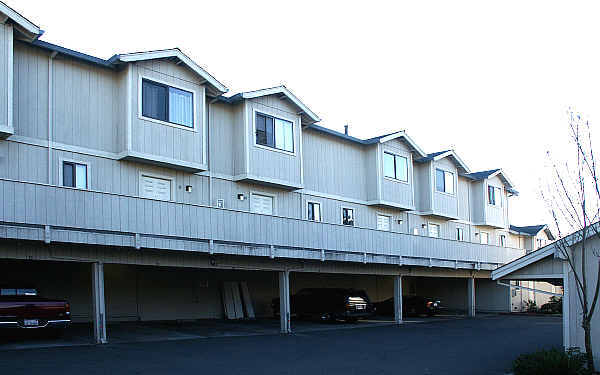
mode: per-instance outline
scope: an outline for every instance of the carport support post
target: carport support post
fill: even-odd
[[[281,333],[287,334],[291,333],[290,314],[290,301],[289,278],[289,270],[279,271],[279,283],[280,305],[280,311]]]
[[[403,324],[402,305],[402,276],[397,274],[394,278],[394,315],[396,324]]]
[[[92,285],[93,303],[93,319],[94,339],[96,344],[103,344],[107,343],[106,328],[105,298],[104,291],[104,272],[103,263],[99,262],[94,262],[92,265],[92,279],[93,287]]]
[[[467,281],[468,283],[468,315],[470,317],[475,317],[475,308],[476,304],[475,297],[475,278],[473,277],[469,277]]]

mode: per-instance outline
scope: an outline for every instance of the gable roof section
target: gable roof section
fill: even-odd
[[[288,100],[294,104],[299,109],[299,113],[306,119],[306,124],[312,124],[321,120],[318,116],[303,103],[288,89],[283,85],[280,86],[238,93],[230,97],[218,97],[221,101],[229,103],[235,103],[245,99],[249,99],[271,95],[279,95],[283,98]]]
[[[535,237],[540,231],[545,230],[546,234],[551,241],[555,239],[552,233],[546,224],[540,224],[542,225],[522,226],[518,226],[510,225],[510,231],[517,234],[530,236]]]
[[[454,163],[459,169],[463,173],[467,174],[470,173],[470,169],[462,159],[458,156],[454,150],[446,150],[428,154],[426,156],[414,161],[420,163],[440,160],[447,157],[450,157]]]
[[[464,174],[462,176],[470,179],[476,181],[493,178],[493,177],[498,176],[502,180],[505,185],[507,189],[506,190],[513,195],[519,195],[518,191],[515,188],[512,182],[504,172],[500,169],[494,169],[483,171]]]
[[[552,244],[543,248],[529,253],[523,256],[492,271],[491,278],[492,276],[492,280],[497,280],[523,268],[531,264],[541,260],[550,256],[555,256],[555,249]]]
[[[4,3],[0,1],[0,13],[6,16],[2,23],[6,23],[10,19],[21,33],[29,40],[34,40],[38,38],[43,32],[39,27],[17,12]]]
[[[378,136],[367,139],[361,139],[347,135],[343,133],[314,124],[307,126],[307,128],[318,132],[332,136],[351,142],[362,145],[370,145],[387,142],[396,139],[401,138],[418,154],[422,157],[426,156],[423,150],[403,131],[399,131]]]
[[[204,83],[209,83],[220,95],[228,91],[227,87],[226,87],[210,74],[177,48],[172,49],[168,49],[122,54],[117,54],[111,57],[108,61],[109,63],[114,64],[121,62],[133,62],[157,59],[176,58],[197,74],[204,79]]]

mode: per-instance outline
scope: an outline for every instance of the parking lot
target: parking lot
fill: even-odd
[[[168,373],[189,374],[205,373],[226,374],[457,374],[465,375],[506,374],[513,359],[521,353],[561,345],[561,319],[557,317],[544,317],[489,315],[471,319],[435,318],[431,320],[419,319],[398,327],[387,324],[358,324],[351,329],[342,329],[344,325],[337,326],[307,323],[304,330],[298,327],[293,335],[260,334],[231,337],[224,333],[206,338],[192,338],[188,340],[121,343],[112,342],[107,345],[0,351],[3,374],[119,374],[123,373],[164,374]],[[276,322],[257,322],[256,326],[278,326]]]
[[[111,344],[199,339],[226,337],[235,337],[279,334],[280,329],[279,320],[275,319],[259,319],[257,320],[239,320],[235,321],[221,320],[205,320],[178,322],[174,321],[158,322],[132,322],[110,323],[107,328]],[[76,323],[71,326],[60,338],[51,337],[42,330],[22,330],[0,338],[0,350],[33,349],[57,347],[90,345],[94,342],[91,337],[92,324]],[[393,326],[393,321],[388,317],[376,317],[366,320],[361,320],[355,323],[335,322],[324,322],[304,320],[293,320],[294,333],[306,333],[311,332],[384,326]],[[405,320],[405,324],[424,324],[443,321],[451,319],[461,319],[465,317],[458,315],[444,315],[433,317],[409,317]]]

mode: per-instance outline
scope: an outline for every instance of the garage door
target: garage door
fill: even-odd
[[[140,186],[141,191],[140,196],[147,198],[162,200],[171,200],[171,180],[159,178],[143,175]]]
[[[272,215],[273,213],[273,197],[257,194],[251,194],[251,211],[258,213]]]

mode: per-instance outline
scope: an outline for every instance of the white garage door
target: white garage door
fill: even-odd
[[[273,213],[273,197],[269,196],[262,195],[256,194],[251,194],[251,211],[258,213],[272,215]]]
[[[140,194],[142,197],[161,200],[171,200],[171,180],[159,178],[143,175],[142,174],[140,188],[141,192]]]

